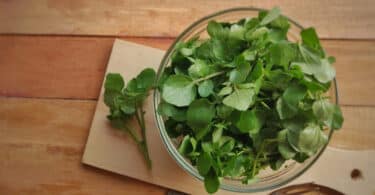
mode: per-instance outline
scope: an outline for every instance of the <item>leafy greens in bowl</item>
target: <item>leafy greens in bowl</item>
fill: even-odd
[[[195,23],[182,33],[164,57],[157,76],[158,88],[155,92],[154,100],[157,120],[162,138],[169,152],[179,165],[197,178],[202,179],[208,193],[215,193],[220,186],[224,189],[240,192],[251,192],[269,189],[282,185],[301,174],[320,156],[328,142],[333,129],[340,129],[343,120],[340,108],[332,99],[336,100],[335,70],[332,65],[335,59],[326,55],[313,28],[303,29],[300,25],[280,14],[278,7],[268,11],[251,8],[239,8],[224,11],[208,16]]]

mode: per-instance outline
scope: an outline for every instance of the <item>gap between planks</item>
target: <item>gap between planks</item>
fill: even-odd
[[[0,36],[0,83],[0,96],[21,97],[30,97],[72,99],[97,99],[112,46],[115,38],[109,37],[30,36],[8,35],[4,36]],[[322,40],[323,45],[326,49],[328,54],[336,56],[337,61],[335,64],[337,71],[337,79],[339,88],[340,104],[344,105],[375,106],[373,99],[375,92],[375,82],[373,82],[373,75],[375,75],[375,68],[372,66],[375,61],[375,41],[329,40]],[[165,50],[170,46],[174,39],[170,38],[141,38],[127,37],[121,39]]]
[[[265,1],[261,0],[246,0],[196,1],[171,0],[155,1],[149,0],[127,1],[110,0],[104,1],[94,1],[72,0],[67,1],[53,0],[31,0],[26,2],[12,1],[0,1],[0,33],[41,34],[58,34],[99,35],[156,36],[165,36],[172,37],[176,36],[189,25],[198,19],[220,10],[236,7],[247,7],[251,6],[269,9],[275,6],[279,6],[284,14],[297,21],[303,26],[315,26],[322,38],[351,38],[360,39],[375,38],[375,26],[374,13],[375,2],[371,0],[333,0],[329,1],[323,0],[302,0],[298,1],[292,0],[286,0],[281,3],[276,0]]]
[[[45,99],[23,98],[12,98],[0,97],[0,142],[31,143],[40,143],[56,145],[71,145],[84,144],[86,140],[96,105],[96,101],[88,100],[63,100]],[[375,125],[375,107],[341,106],[345,119],[343,127],[340,131],[335,132],[331,142],[331,146],[348,149],[375,149],[375,136],[372,129]],[[152,113],[152,110],[147,111]]]

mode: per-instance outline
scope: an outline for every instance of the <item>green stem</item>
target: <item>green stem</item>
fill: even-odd
[[[193,83],[196,84],[202,81],[207,80],[214,77],[218,76],[225,73],[225,71],[219,71],[221,72],[216,72],[201,78],[194,80]]]
[[[130,128],[125,125],[124,124],[124,128],[126,132],[130,135],[135,142],[140,143],[141,141]]]
[[[256,176],[255,175],[255,172],[257,165],[259,159],[261,154],[262,154],[266,144],[273,143],[271,142],[276,142],[278,141],[277,138],[272,138],[274,139],[265,139],[262,143],[259,149],[259,151],[258,151],[253,163],[252,173],[252,177]]]
[[[136,135],[130,128],[125,125],[124,128],[125,130],[131,137],[136,143],[138,147],[138,148],[142,153],[146,162],[148,168],[151,169],[151,159],[150,159],[148,151],[146,142],[145,141],[143,137],[143,140],[140,140]]]
[[[141,105],[137,105],[135,116],[136,114],[136,117],[137,121],[141,129],[142,140],[142,145],[144,156],[145,159],[148,167],[149,168],[151,169],[152,166],[150,165],[152,164],[151,161],[148,150],[148,146],[147,142],[146,131],[144,115],[144,113],[143,109]]]

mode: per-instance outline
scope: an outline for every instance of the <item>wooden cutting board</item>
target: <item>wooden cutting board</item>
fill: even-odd
[[[103,88],[102,88],[92,123],[89,135],[82,160],[83,163],[89,165],[154,184],[192,194],[206,194],[202,182],[195,179],[179,167],[170,156],[163,144],[158,131],[154,117],[152,101],[152,95],[149,96],[144,105],[146,112],[145,118],[146,122],[148,144],[153,166],[152,170],[148,170],[141,155],[133,141],[125,135],[119,133],[110,127],[106,117],[109,111],[103,102]],[[352,151],[335,149],[329,147],[315,164],[302,176],[290,183],[295,184],[309,182],[313,182],[331,187],[348,194],[375,194],[375,172],[370,165],[375,165],[375,151]],[[115,40],[106,73],[113,72],[121,73],[126,81],[138,74],[144,67],[150,67],[156,70],[163,56],[164,51],[120,40]],[[351,179],[351,172],[354,168],[361,171],[362,177],[358,179]],[[217,194],[235,194],[233,193],[221,190]],[[255,193],[258,194],[266,194],[270,192]]]

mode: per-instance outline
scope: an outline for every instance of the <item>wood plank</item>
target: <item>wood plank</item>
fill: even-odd
[[[281,4],[276,0],[267,1],[261,0],[239,0],[203,1],[163,0],[159,1],[147,0],[132,1],[128,0],[121,1],[117,0],[97,1],[75,0],[62,1],[58,0],[34,0],[26,1],[17,0],[13,1],[0,1],[0,33],[43,34],[109,35],[174,37],[193,22],[202,17],[217,11],[233,7],[250,6],[265,8],[271,8],[275,6],[280,6],[284,13],[299,22],[304,26],[315,26],[322,38],[360,38],[364,39],[375,38],[375,14],[374,10],[375,0],[334,0],[330,1],[322,0],[311,1],[307,0],[296,1],[292,0],[286,0]]]
[[[165,194],[165,189],[129,178],[100,170],[91,167],[85,166],[80,163],[89,128],[96,103],[95,101],[76,101],[46,100],[6,98],[0,98],[0,160],[0,194],[103,194],[143,194],[160,195]]]
[[[86,140],[96,102],[91,100],[63,100],[20,98],[10,98],[0,97],[0,160],[0,194],[60,194],[64,193],[75,194],[153,194],[165,194],[165,189],[128,178],[102,171],[80,164],[84,145]],[[375,107],[358,107],[344,106],[343,111],[346,120],[343,129],[336,133],[331,143],[333,147],[356,149],[375,149],[375,137],[373,131],[375,124]]]
[[[55,36],[0,36],[0,87],[0,96],[60,98],[97,99],[104,72],[114,39],[113,37],[77,37]],[[373,65],[375,61],[375,41],[324,40],[323,44],[329,54],[336,56],[337,62],[335,65],[337,70],[337,78],[339,86],[340,103],[344,105],[375,105],[373,98],[375,94],[375,82],[372,82],[375,74],[375,69]],[[161,49],[167,49],[174,39],[148,38],[130,38],[126,37],[121,39],[142,44]]]
[[[103,37],[99,38],[87,37],[58,37],[28,36],[0,36],[0,75],[0,95],[10,96],[33,97],[96,99],[98,95],[114,39],[113,37]],[[172,41],[171,39],[126,38],[126,40],[162,49],[166,49]]]

